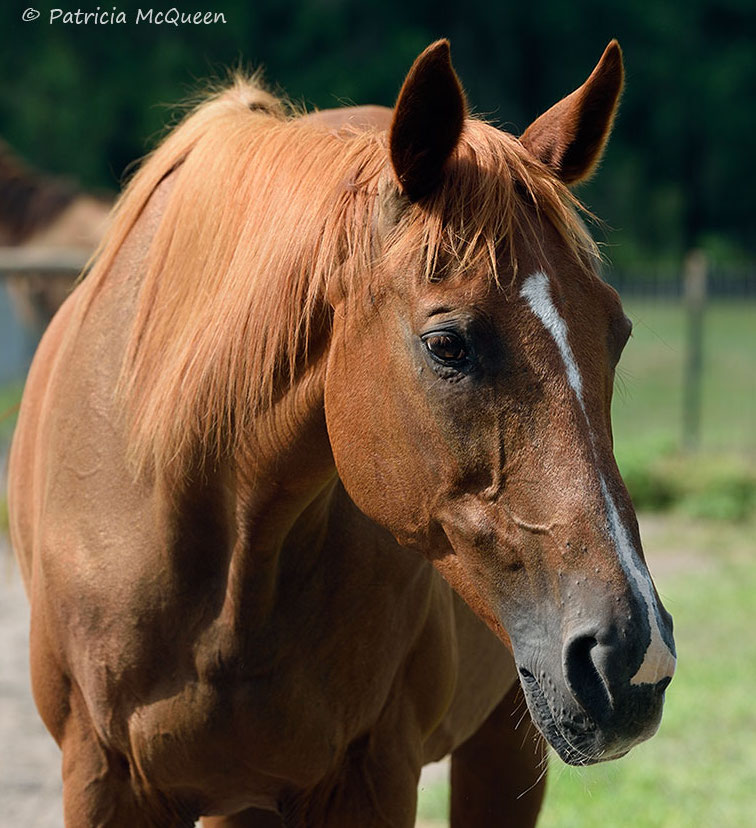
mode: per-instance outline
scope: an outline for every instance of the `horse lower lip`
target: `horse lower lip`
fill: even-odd
[[[574,766],[585,766],[597,763],[610,757],[594,757],[574,747],[567,739],[560,728],[536,677],[525,668],[518,668],[529,709],[535,722],[549,743],[565,763]]]

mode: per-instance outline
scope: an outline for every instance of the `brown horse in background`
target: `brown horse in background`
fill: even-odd
[[[622,84],[622,54],[613,41],[584,85],[536,120],[519,140],[469,116],[444,40],[421,53],[405,80],[387,130],[380,108],[289,118],[280,102],[243,79],[199,107],[147,160],[123,196],[96,265],[56,316],[38,351],[26,388],[10,462],[11,533],[31,602],[32,685],[41,716],[62,749],[66,825],[189,826],[201,815],[212,826],[412,826],[421,766],[451,753],[453,826],[534,825],[543,792],[544,742],[517,728],[522,694],[534,723],[566,763],[588,764],[619,757],[656,730],[675,662],[671,626],[644,563],[636,520],[612,454],[610,408],[614,370],[630,331],[616,293],[596,276],[595,251],[567,187],[593,170],[608,136]]]
[[[82,259],[87,260],[100,242],[107,227],[114,200],[104,195],[85,193],[65,179],[45,175],[30,168],[16,156],[8,145],[0,139],[0,246],[33,248],[39,251],[80,251]],[[26,273],[6,275],[8,291],[17,314],[29,328],[39,335],[44,330],[75,284],[75,273]]]

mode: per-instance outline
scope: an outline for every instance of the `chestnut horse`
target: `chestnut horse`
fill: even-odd
[[[518,140],[469,115],[444,40],[420,54],[405,80],[387,130],[380,108],[295,118],[251,81],[240,80],[202,105],[148,159],[123,195],[97,263],[58,313],[39,348],[25,391],[10,464],[11,533],[31,602],[31,681],[41,717],[61,748],[67,826],[189,826],[202,815],[211,826],[412,826],[421,766],[451,753],[453,826],[534,825],[543,793],[544,741],[515,726],[526,713],[564,761],[579,766],[619,757],[656,730],[675,661],[671,624],[646,570],[633,509],[613,459],[610,412],[614,370],[631,328],[615,292],[597,276],[595,251],[568,188],[596,166],[611,126],[623,80],[620,47],[613,41],[584,85],[537,119]]]

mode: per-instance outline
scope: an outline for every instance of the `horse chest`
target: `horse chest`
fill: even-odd
[[[437,579],[431,574],[420,578],[414,589],[392,590],[385,585],[371,593],[320,594],[317,582],[311,584],[312,600],[306,605],[289,594],[263,630],[240,635],[238,630],[213,628],[197,641],[194,661],[178,691],[138,708],[129,721],[129,740],[135,752],[135,760],[148,778],[167,786],[195,787],[222,768],[228,789],[266,791],[282,782],[306,789],[336,770],[356,737],[399,726],[409,740],[441,717],[454,689],[452,617],[447,588],[435,589]],[[404,710],[422,709],[428,721],[403,721]],[[394,734],[398,750],[403,750],[403,732]],[[417,671],[412,666],[420,652],[424,669]]]

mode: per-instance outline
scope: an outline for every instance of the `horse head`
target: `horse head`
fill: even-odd
[[[570,764],[588,764],[620,756],[656,730],[675,661],[671,618],[663,608],[646,567],[634,511],[613,456],[610,411],[615,368],[632,329],[615,291],[599,278],[591,245],[567,186],[585,178],[596,166],[608,136],[623,83],[622,54],[612,41],[586,83],[541,116],[517,139],[467,115],[465,98],[450,61],[448,43],[439,40],[419,56],[406,79],[395,108],[372,228],[376,267],[355,301],[336,299],[325,385],[326,422],[338,473],[355,504],[407,546],[420,550],[513,652],[532,718],[561,757]]]

